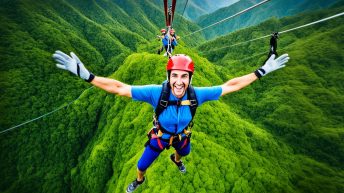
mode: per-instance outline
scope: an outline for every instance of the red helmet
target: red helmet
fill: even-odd
[[[164,33],[166,32],[166,29],[161,29],[161,32]]]
[[[167,71],[174,70],[182,70],[187,71],[193,73],[194,71],[194,64],[192,60],[189,56],[182,54],[177,54],[173,56],[172,56],[169,60],[167,64],[166,69]]]

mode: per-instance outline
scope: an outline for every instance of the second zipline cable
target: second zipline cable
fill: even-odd
[[[339,17],[343,15],[344,15],[344,12],[342,12],[337,14],[336,14],[329,17],[325,18],[312,22],[305,24],[301,26],[296,27],[286,30],[279,32],[279,34],[286,33],[292,31],[312,25],[322,22]],[[243,44],[251,42],[265,38],[271,36],[271,34],[252,39],[247,41],[241,42],[227,46],[211,50],[202,53],[204,53],[211,52],[227,48],[232,47]]]

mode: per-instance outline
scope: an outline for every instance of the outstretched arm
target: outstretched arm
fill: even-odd
[[[131,86],[116,80],[108,78],[95,76],[95,77],[91,82],[91,84],[108,92],[111,93],[122,96],[131,97]]]
[[[234,78],[226,82],[225,84],[221,85],[222,89],[222,93],[221,96],[225,95],[229,93],[237,91],[247,86],[259,78],[253,73],[252,73],[239,77]]]
[[[108,92],[122,96],[132,97],[131,96],[131,86],[123,83],[119,81],[113,79],[95,76],[87,70],[83,64],[77,56],[72,52],[71,51],[70,56],[60,51],[56,51],[53,55],[53,57],[57,63],[56,65],[57,67],[62,69],[67,70],[83,79],[88,82],[89,82],[95,86],[100,88]]]
[[[275,55],[273,55],[268,59],[264,65],[253,73],[248,74],[240,77],[234,78],[226,82],[225,84],[221,85],[222,89],[222,93],[221,96],[225,95],[229,93],[237,91],[249,85],[256,80],[261,77],[264,76],[269,73],[278,69],[285,67],[285,63],[287,63],[289,59],[289,58],[288,54],[284,54],[276,59],[275,60]]]

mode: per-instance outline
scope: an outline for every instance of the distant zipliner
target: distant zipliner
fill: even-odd
[[[270,47],[269,52],[267,58],[264,62],[265,63],[271,56],[272,55],[274,54],[276,58],[277,56],[278,58],[277,47],[277,41],[279,37],[279,33],[278,32],[274,32],[271,34],[270,43]]]
[[[168,56],[170,58],[172,55],[173,51],[177,45],[178,44],[177,42],[177,38],[175,34],[175,30],[174,29],[170,29],[168,33],[166,34],[162,40],[163,47],[165,48],[165,52],[164,56]]]
[[[179,38],[180,37],[175,35],[175,31],[174,29],[170,29],[168,33],[166,33],[166,29],[160,29],[161,35],[157,35],[158,40],[162,42],[162,46],[158,48],[157,54],[160,54],[165,48],[165,56],[169,56],[170,57],[176,45],[178,44],[177,41]]]

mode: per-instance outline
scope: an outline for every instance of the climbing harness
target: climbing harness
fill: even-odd
[[[171,145],[184,140],[184,142],[179,149],[184,148],[190,141],[191,134],[191,130],[193,126],[193,118],[195,114],[198,105],[196,95],[193,87],[190,84],[187,89],[187,100],[169,101],[169,99],[171,88],[168,81],[164,81],[162,85],[162,91],[160,97],[159,102],[155,110],[153,117],[153,128],[148,132],[147,137],[148,135],[148,140],[145,145],[145,146],[149,145],[152,149],[161,152],[164,148],[160,140],[162,140],[168,143],[167,149],[169,149]],[[159,116],[169,105],[184,106],[189,106],[192,118],[190,122],[187,127],[183,129],[183,132],[179,133],[173,133],[168,131],[162,127],[158,120]],[[157,139],[158,145],[160,149],[158,149],[150,144],[150,139]],[[170,135],[169,139],[164,139],[161,137],[165,134]]]

